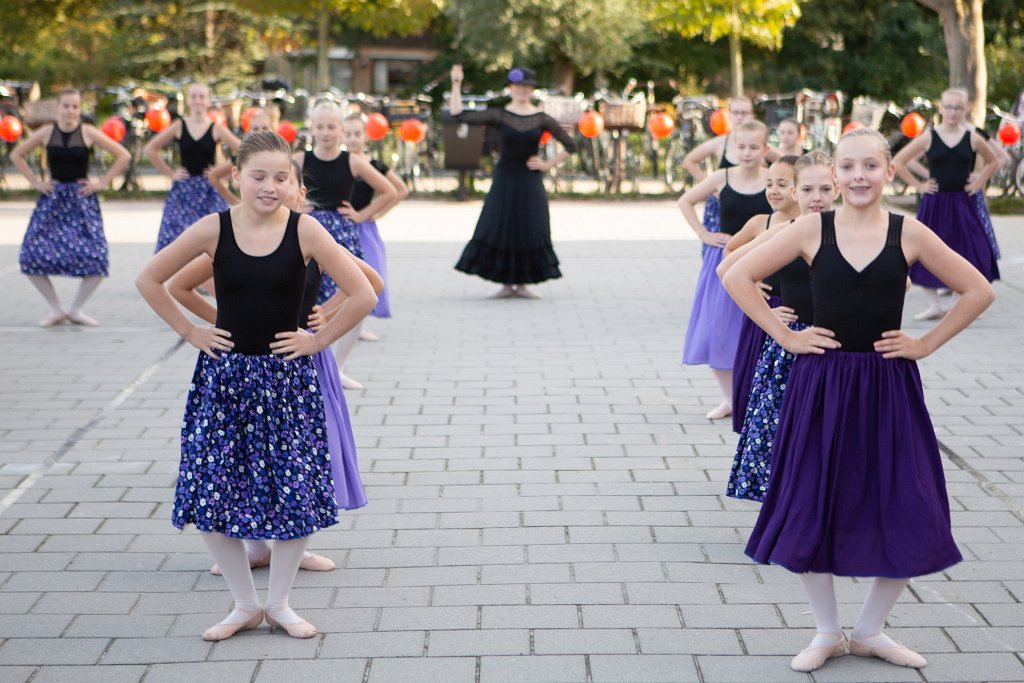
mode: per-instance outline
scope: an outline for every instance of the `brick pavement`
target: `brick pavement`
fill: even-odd
[[[943,447],[955,528],[966,562],[912,583],[890,619],[894,635],[925,653],[931,664],[919,673],[847,656],[811,676],[791,673],[787,661],[807,640],[813,626],[798,585],[785,571],[751,565],[741,551],[757,507],[722,495],[735,440],[726,426],[702,418],[715,393],[709,372],[677,364],[699,258],[670,203],[558,203],[552,209],[566,279],[542,287],[543,301],[486,301],[491,286],[450,270],[479,206],[413,202],[399,208],[386,226],[397,318],[370,324],[385,340],[357,347],[349,369],[368,389],[348,393],[370,505],[314,538],[311,546],[337,560],[340,569],[326,574],[299,573],[292,603],[323,632],[312,641],[296,641],[264,627],[215,645],[197,635],[226,612],[231,600],[194,531],[179,533],[168,522],[177,461],[177,431],[195,352],[177,343],[135,294],[130,280],[150,252],[158,209],[153,204],[107,204],[115,267],[92,307],[103,328],[38,330],[39,299],[16,270],[16,239],[25,222],[25,204],[0,204],[0,378],[0,681],[177,681],[181,680],[266,681],[317,676],[329,681],[903,681],[1024,680],[1024,435],[1024,364],[1019,355],[1024,297],[1024,220],[996,219],[1005,251],[999,299],[980,323],[921,365],[928,399]],[[862,582],[839,580],[841,617],[849,625],[867,588]],[[266,569],[255,572],[258,587],[266,587]]]

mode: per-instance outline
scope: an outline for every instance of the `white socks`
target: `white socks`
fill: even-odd
[[[304,622],[289,606],[288,602],[289,594],[303,557],[308,537],[303,538],[284,541],[280,540],[275,540],[270,567],[270,573],[268,594],[266,606],[267,613],[280,624],[292,624]]]
[[[812,609],[812,613],[816,624],[817,634],[811,643],[811,647],[826,647],[835,645],[837,637],[842,639],[842,629],[839,618],[837,603],[834,590],[833,575],[829,573],[801,573],[799,577]]]
[[[886,620],[909,581],[908,579],[898,579],[876,578],[866,598],[851,635],[856,639],[870,646],[892,647],[898,644],[882,632]]]
[[[241,623],[250,620],[255,612],[259,612],[262,608],[258,598],[249,565],[249,559],[242,541],[238,539],[229,538],[219,533],[204,533],[200,534],[213,558],[220,568],[224,578],[227,583],[235,602],[234,610],[220,623],[225,624]]]

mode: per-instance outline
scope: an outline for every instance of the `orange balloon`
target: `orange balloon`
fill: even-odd
[[[600,113],[593,111],[588,111],[582,115],[578,123],[578,127],[582,135],[587,138],[594,138],[601,134],[605,127],[604,120]]]
[[[223,126],[227,126],[227,117],[221,109],[215,108],[210,108],[207,113],[208,118],[215,124],[219,124]]]
[[[916,112],[912,112],[904,117],[901,122],[901,130],[906,137],[914,138],[920,135],[924,130],[926,126],[925,120],[921,115]]]
[[[165,109],[158,109],[152,108],[147,111],[145,116],[149,128],[154,132],[160,132],[169,126],[171,122],[171,117],[169,112]]]
[[[546,145],[554,138],[550,131],[545,130],[542,134],[539,143],[541,146]]]
[[[717,109],[712,114],[710,118],[710,125],[712,132],[718,135],[725,135],[731,132],[732,128],[731,120],[726,109]]]
[[[675,126],[673,118],[667,113],[662,112],[652,115],[648,124],[648,128],[653,137],[660,140],[669,136],[673,131]]]
[[[1005,122],[998,128],[997,136],[1001,143],[1007,146],[1011,146],[1017,143],[1021,138],[1021,128],[1016,124],[1012,122]]]
[[[126,127],[124,121],[120,117],[112,116],[104,121],[101,127],[101,131],[115,142],[121,142],[124,138],[126,134]]]
[[[243,132],[248,133],[250,130],[250,122],[252,117],[262,110],[258,107],[250,107],[243,111],[240,117],[240,124]]]
[[[842,130],[843,134],[853,130],[866,127],[863,123],[854,120],[846,124]]]
[[[426,125],[422,122],[416,119],[407,119],[399,125],[398,134],[401,139],[407,143],[414,144],[418,143],[424,139],[426,135],[427,129]]]
[[[277,133],[283,137],[289,144],[293,143],[297,137],[298,133],[297,129],[291,121],[284,120],[278,125]]]
[[[386,117],[379,113],[373,113],[368,116],[365,126],[367,137],[371,140],[378,141],[384,139],[387,135],[390,128],[389,123]]]
[[[20,138],[23,132],[23,126],[19,119],[12,115],[5,115],[0,120],[0,138],[9,143],[13,142]]]

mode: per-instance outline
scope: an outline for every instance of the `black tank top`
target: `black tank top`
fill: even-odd
[[[729,135],[730,134],[726,134],[721,157],[719,161],[718,168],[719,170],[734,167],[737,165],[728,159],[726,155],[728,145]]]
[[[794,310],[799,322],[809,324],[813,323],[813,301],[810,280],[810,269],[803,257],[798,257],[777,272],[780,284],[781,304]]]
[[[835,211],[821,213],[821,245],[810,266],[810,278],[813,302],[813,322],[817,326],[832,330],[842,346],[840,350],[848,352],[874,352],[873,343],[881,338],[882,332],[900,329],[902,316],[908,267],[901,245],[903,216],[890,213],[886,241],[880,253],[861,271],[856,271],[842,255],[837,245],[835,227]]]
[[[316,156],[311,149],[304,153],[303,166],[303,177],[308,190],[307,201],[317,209],[335,210],[345,201],[349,201],[352,195],[354,180],[351,170],[348,151],[342,151],[335,160],[325,161]]]
[[[779,280],[779,272],[777,272],[763,278],[762,282],[771,287],[771,291],[769,293],[773,296],[779,296],[780,283]],[[772,214],[770,214],[766,217],[765,228],[765,232],[769,229],[771,224]]]
[[[372,186],[361,178],[356,178],[354,182],[350,201],[354,209],[361,210],[367,206],[372,202],[374,193]],[[371,165],[383,175],[388,175],[389,167],[377,160],[370,160]]]
[[[89,150],[85,145],[80,123],[74,130],[67,132],[61,130],[55,123],[46,148],[48,166],[52,180],[58,182],[69,183],[88,178]]]
[[[201,176],[207,168],[214,165],[216,156],[216,142],[213,135],[213,124],[211,123],[204,134],[198,139],[193,139],[183,118],[182,120],[182,134],[178,141],[182,166],[187,170],[190,176]]]
[[[251,256],[241,251],[235,240],[230,211],[220,212],[220,235],[214,259],[214,278],[217,294],[217,327],[228,330],[235,345],[234,352],[247,355],[263,355],[272,353],[269,347],[276,333],[298,329],[306,275],[306,269],[298,237],[299,214],[291,211],[280,245],[271,253],[264,256]]]
[[[322,274],[318,264],[314,259],[310,259],[306,269],[305,280],[302,302],[300,313],[300,323],[305,328],[308,324],[308,319],[316,303],[322,279]]]
[[[740,193],[732,189],[728,182],[728,175],[726,171],[726,183],[720,192],[720,224],[722,233],[733,235],[740,231],[751,218],[759,214],[769,214],[773,211],[766,198],[766,190],[753,194]]]
[[[971,138],[970,131],[965,132],[963,136],[957,144],[951,147],[944,142],[938,132],[933,129],[931,143],[926,155],[930,177],[937,181],[939,192],[952,192],[963,191],[974,163],[975,153],[971,146]]]

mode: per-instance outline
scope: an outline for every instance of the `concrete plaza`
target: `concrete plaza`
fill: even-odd
[[[136,295],[133,278],[152,251],[161,208],[157,202],[105,202],[113,270],[89,309],[102,327],[39,329],[43,302],[17,268],[17,247],[32,208],[29,202],[0,203],[0,680],[5,683],[215,681],[429,682],[796,681],[1024,681],[1024,218],[995,218],[1004,253],[997,302],[977,324],[920,365],[944,458],[955,533],[966,561],[943,573],[914,580],[890,617],[890,633],[929,658],[920,672],[847,656],[810,675],[792,673],[787,663],[810,639],[814,627],[797,580],[780,568],[755,566],[741,552],[759,507],[723,495],[736,440],[727,423],[703,418],[718,391],[708,369],[680,366],[681,345],[699,263],[699,248],[672,202],[554,202],[554,235],[565,278],[539,287],[543,300],[486,300],[494,286],[451,270],[481,205],[410,201],[397,208],[381,225],[388,248],[395,319],[367,323],[383,341],[358,345],[347,370],[367,388],[347,393],[370,504],[312,539],[311,547],[338,562],[333,573],[299,572],[291,603],[322,632],[312,640],[298,641],[265,626],[213,645],[198,635],[225,615],[232,601],[193,528],[179,533],[169,522],[179,454],[178,429],[197,351],[177,340]],[[867,583],[837,579],[842,621],[851,626]],[[907,302],[907,329],[925,329],[909,318],[924,302],[913,292]],[[257,587],[266,588],[267,569],[255,570]]]

